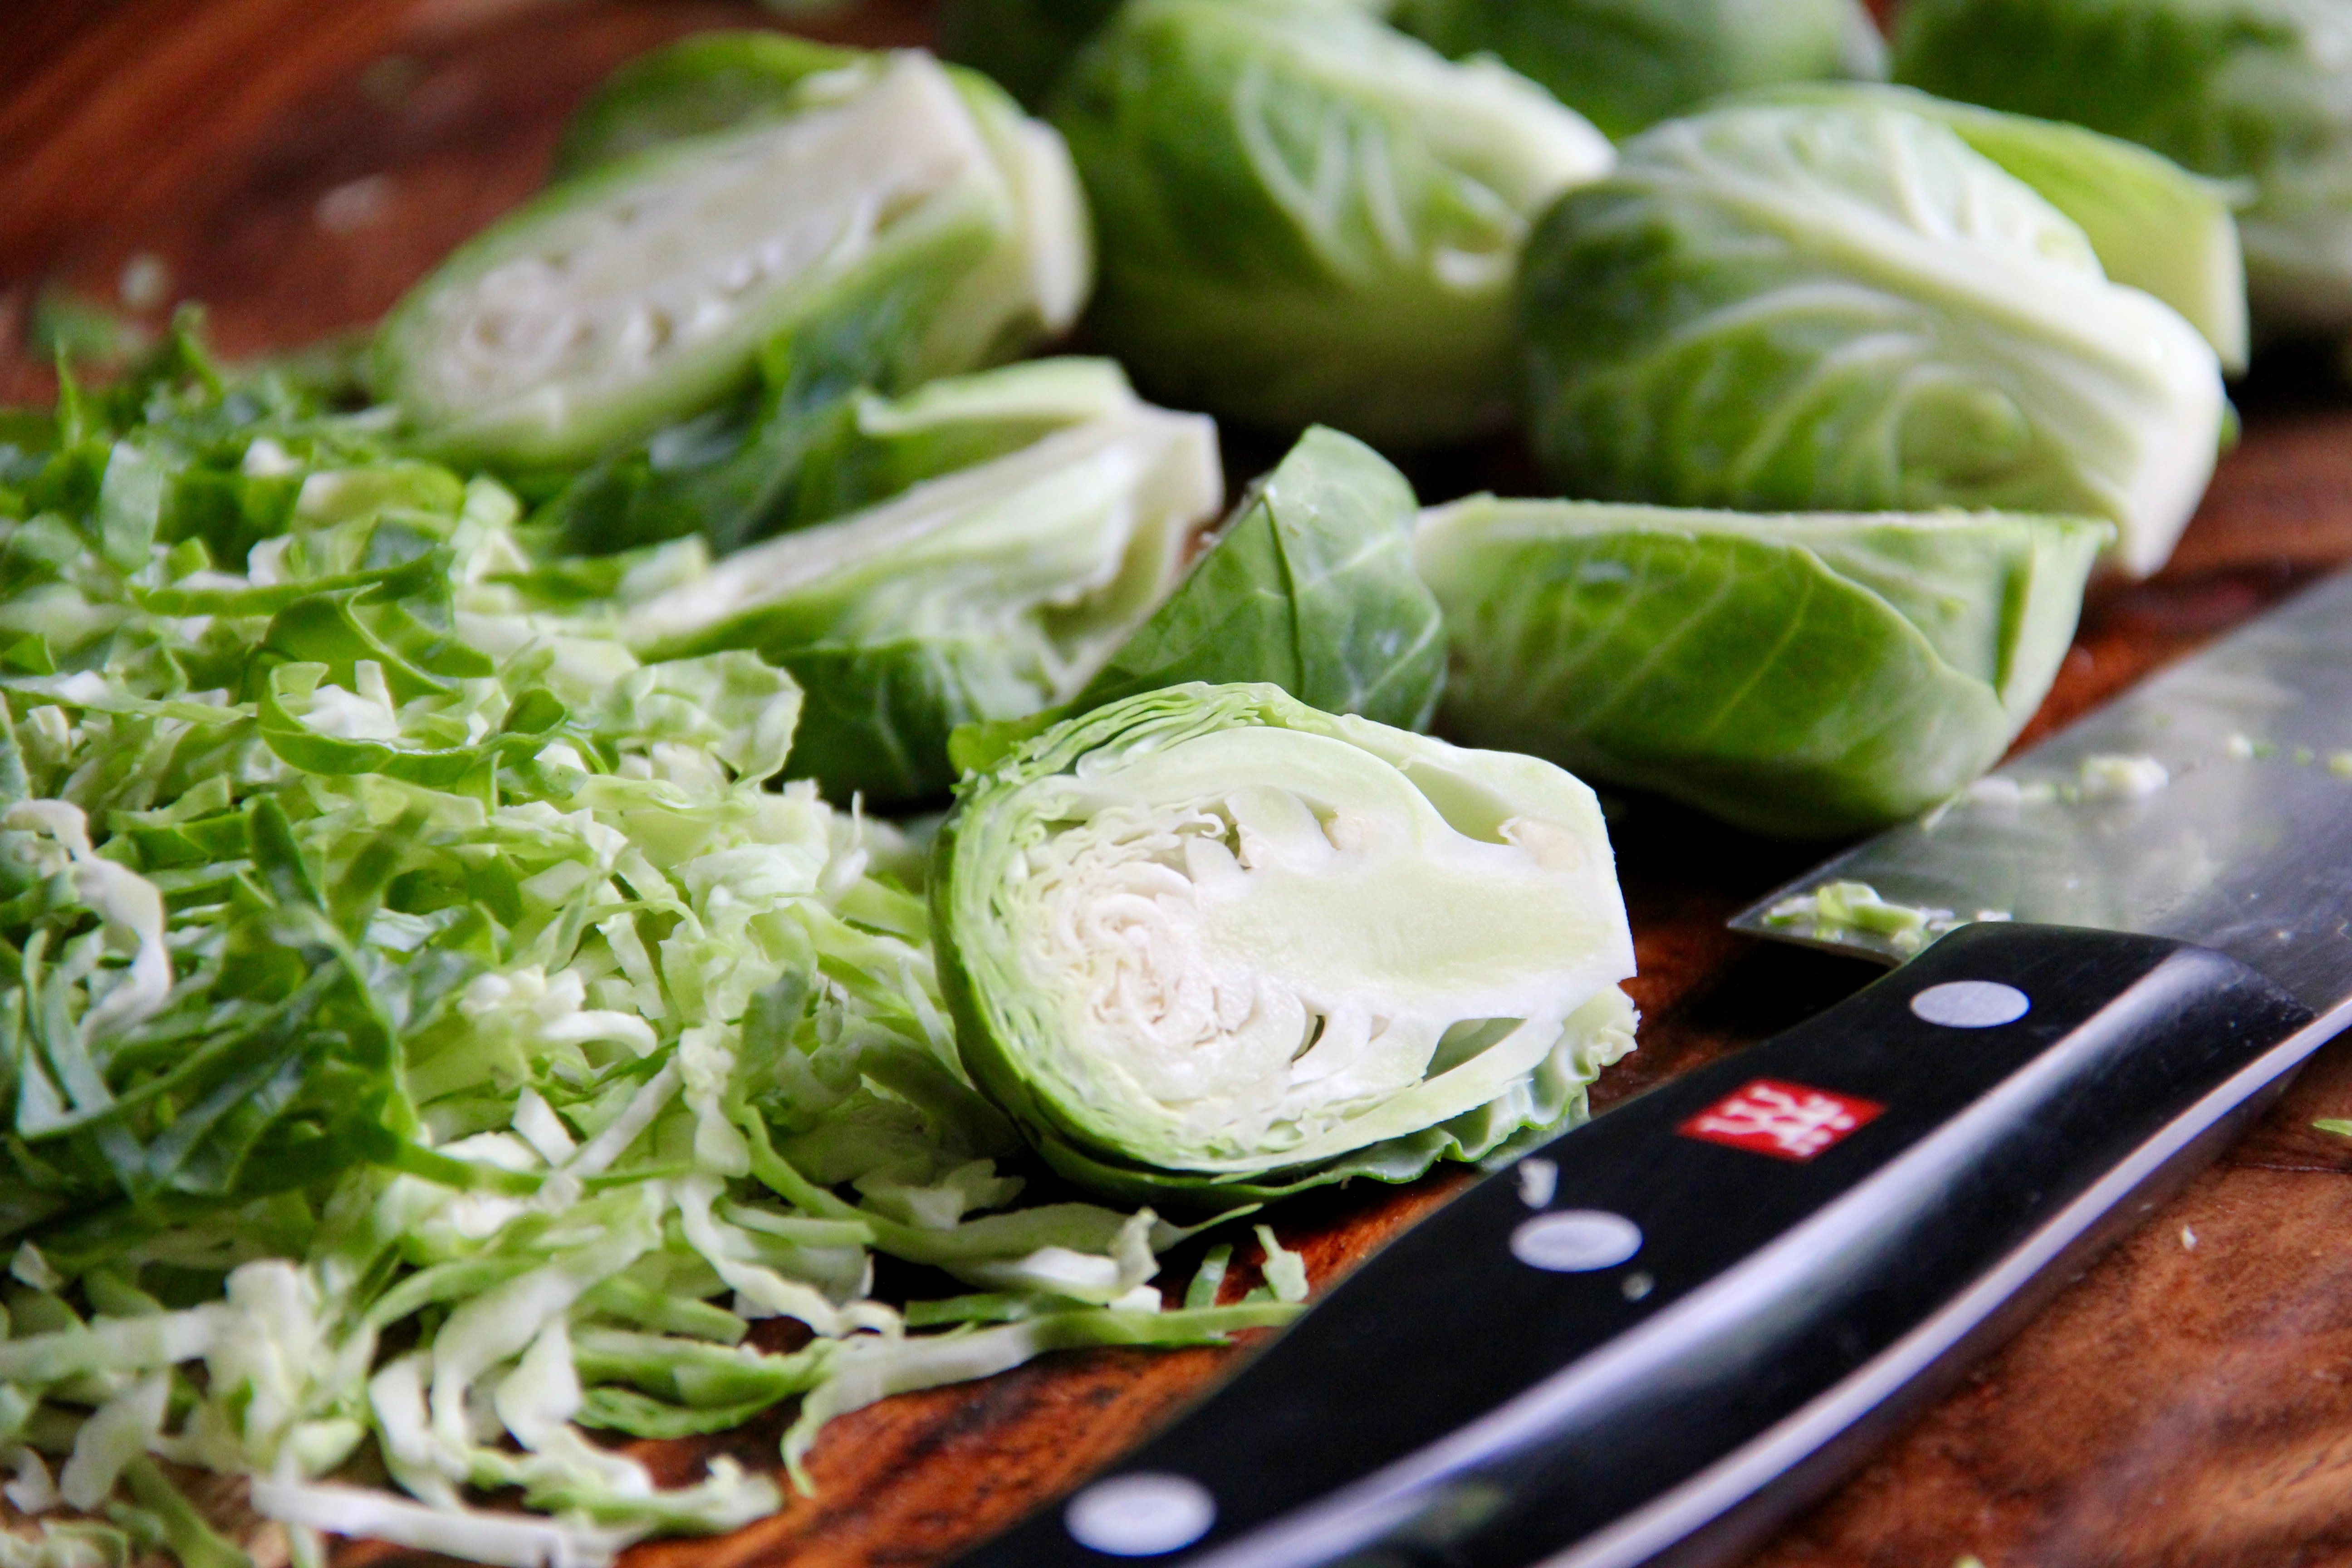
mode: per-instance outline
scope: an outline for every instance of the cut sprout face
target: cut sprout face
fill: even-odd
[[[1320,1160],[1425,1128],[1486,1104],[1560,1047],[1573,1015],[1632,970],[1611,863],[1589,794],[1553,769],[1565,797],[1548,804],[1492,799],[1455,821],[1417,785],[1411,760],[1379,755],[1359,734],[1401,741],[1464,763],[1485,758],[1364,721],[1316,715],[1330,734],[1254,725],[1108,749],[1013,791],[1002,808],[1021,820],[988,900],[991,930],[965,936],[1010,983],[990,987],[1036,1079],[1065,1090],[1062,1110],[1101,1142],[1185,1171],[1254,1172]]]

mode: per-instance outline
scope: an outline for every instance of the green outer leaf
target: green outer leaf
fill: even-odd
[[[2255,200],[2239,216],[2255,326],[2261,333],[2352,327],[2352,20],[2326,0],[1908,0],[1895,19],[1894,62],[1896,79],[1943,96],[2010,111],[2068,121],[2147,145],[2201,175],[2256,184]]]
[[[1417,546],[1422,572],[1446,609],[1455,660],[1444,716],[1451,731],[1476,742],[1524,748],[1599,778],[1657,790],[1758,832],[1803,838],[1870,830],[1927,808],[1995,763],[2044,695],[2072,637],[2085,578],[2106,531],[2094,521],[2012,514],[1762,516],[1574,502],[1502,501],[1481,496],[1425,513]]]
[[[2218,452],[2224,398],[2214,353],[2177,313],[2142,292],[2108,284],[2079,228],[1944,126],[1878,103],[1736,106],[1660,125],[1627,145],[1617,174],[1564,196],[1531,240],[1521,284],[1535,443],[1547,470],[1566,491],[1594,498],[1759,510],[2001,509],[2107,517],[2119,527],[2113,564],[2134,575],[2160,566],[2194,508]]]
[[[1623,138],[1723,93],[1782,81],[1885,75],[1884,51],[1874,23],[1858,0],[1398,0],[1390,20],[1454,58],[1485,51],[1539,83],[1612,138]]]
[[[1355,718],[1319,714],[1270,685],[1194,685],[1140,693],[1052,728],[988,773],[967,777],[934,843],[930,887],[942,992],[956,1020],[959,1050],[975,1083],[1011,1117],[1034,1149],[1062,1175],[1108,1196],[1200,1209],[1228,1210],[1359,1175],[1388,1182],[1412,1180],[1440,1158],[1475,1159],[1531,1147],[1585,1116],[1585,1087],[1602,1064],[1631,1047],[1633,1011],[1620,991],[1606,984],[1570,1017],[1558,1046],[1486,1104],[1405,1134],[1373,1138],[1332,1156],[1286,1166],[1271,1156],[1244,1170],[1175,1169],[1104,1142],[1093,1097],[1119,1092],[1111,1083],[1076,1086],[1042,1069],[1036,1059],[1050,1024],[1011,968],[998,894],[1010,874],[1006,859],[1055,828],[1026,817],[1022,792],[1037,781],[1080,770],[1107,782],[1126,754],[1149,755],[1228,728],[1264,726],[1358,746],[1400,770],[1451,821],[1491,837],[1503,819],[1529,815],[1582,830],[1606,851],[1597,807],[1580,784],[1530,759],[1464,751]],[[1381,1116],[1413,1097],[1412,1092],[1367,1114]],[[1622,973],[1632,972],[1629,938]]]
[[[1973,149],[2028,185],[2081,226],[2110,280],[2144,289],[2179,311],[2213,346],[2227,374],[2244,372],[2250,350],[2245,268],[2233,209],[2239,191],[2195,174],[2134,142],[2057,121],[1985,110],[1902,87],[1847,84],[1787,87],[1746,96],[1743,102],[1882,102],[1948,126]]]
[[[1070,704],[1070,712],[1085,712],[1134,693],[1185,683],[1271,682],[1323,712],[1353,713],[1402,729],[1426,730],[1444,678],[1444,621],[1436,603],[1412,569],[1411,538],[1417,504],[1410,482],[1369,447],[1337,432],[1316,426],[1252,492],[1173,595],[1129,639]]]
[[[1507,417],[1513,349],[1508,310],[1511,273],[1529,221],[1559,190],[1603,172],[1611,159],[1604,139],[1538,89],[1492,62],[1457,66],[1347,6],[1298,0],[1237,5],[1220,0],[1136,0],[1094,37],[1055,94],[1053,115],[1086,181],[1102,249],[1102,288],[1090,321],[1095,333],[1160,400],[1278,428],[1321,421],[1385,445],[1456,439]]]

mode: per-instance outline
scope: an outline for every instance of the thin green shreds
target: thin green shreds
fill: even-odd
[[[777,788],[801,700],[791,678],[743,651],[646,664],[603,629],[672,570],[661,551],[587,569],[543,559],[504,489],[385,450],[373,416],[336,415],[284,375],[225,381],[183,333],[149,369],[100,396],[68,386],[54,425],[0,424],[0,1490],[41,1533],[0,1531],[0,1568],[99,1568],[161,1550],[193,1568],[237,1568],[244,1559],[173,1480],[202,1470],[247,1479],[252,1503],[317,1564],[324,1534],[362,1535],[513,1568],[583,1568],[652,1533],[730,1530],[781,1505],[777,1482],[721,1457],[693,1484],[671,1489],[582,1428],[654,1437],[719,1430],[798,1398],[782,1458],[793,1476],[826,1419],[893,1393],[984,1375],[1066,1345],[1208,1342],[1292,1314],[1263,1304],[1161,1311],[1156,1254],[1188,1235],[1141,1214],[1068,1203],[1018,1208],[1013,1132],[963,1077],[937,993],[918,857],[896,830],[827,805],[807,784]],[[869,1294],[877,1252],[938,1268],[977,1293],[900,1310]],[[814,1337],[789,1355],[755,1348],[751,1320],[796,1318]]]

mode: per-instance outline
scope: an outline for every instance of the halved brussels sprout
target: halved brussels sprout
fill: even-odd
[[[1885,46],[1868,12],[1857,0],[1397,0],[1391,20],[1452,57],[1485,51],[1547,88],[1612,138],[1622,138],[1727,91],[1786,81],[1885,75]]]
[[[1018,718],[1070,699],[1166,596],[1180,572],[1187,540],[1221,502],[1223,484],[1210,420],[1138,405],[1052,435],[1006,457],[918,485],[892,502],[749,547],[627,613],[623,636],[657,660],[747,647],[792,672],[807,694],[788,770],[843,799],[855,790],[875,802],[904,802],[943,792],[955,776],[945,748],[958,724]]]
[[[392,312],[377,339],[377,381],[430,443],[469,458],[519,467],[573,463],[629,444],[743,389],[759,363],[770,386],[786,386],[793,363],[809,357],[889,391],[1006,356],[1072,319],[1084,296],[1087,264],[1082,205],[1056,139],[972,72],[952,78],[926,55],[870,55],[791,79],[774,110],[703,135],[663,141],[633,122],[610,132],[614,145],[648,140],[646,150],[604,161],[585,132],[572,157],[584,169],[463,246]],[[683,71],[640,83],[656,99],[692,87]]]
[[[1891,105],[1741,105],[1661,125],[1629,143],[1614,176],[1564,196],[1531,241],[1522,286],[1537,447],[1547,468],[1569,492],[1591,497],[1758,510],[2000,508],[2106,517],[2118,526],[2114,565],[2142,575],[2162,564],[2200,497],[2221,445],[2225,406],[2216,353],[2179,313],[2142,291],[2109,282],[2081,227],[1947,127]]]
[[[2239,216],[2255,324],[2263,331],[2352,329],[2352,11],[2333,0],[1907,0],[1898,12],[1894,55],[1897,79],[1949,98],[2075,122],[2145,144],[2204,175],[2249,183],[2252,202]]]
[[[1036,360],[931,382],[898,400],[861,388],[844,391],[836,382],[812,390],[805,383],[670,426],[631,452],[588,466],[534,515],[571,553],[604,555],[698,531],[722,554],[771,534],[845,514],[898,494],[915,483],[1004,455],[1059,429],[1136,405],[1137,400],[1118,365],[1108,360],[1068,357]]]
[[[1512,501],[1483,495],[1424,512],[1416,543],[1419,566],[1445,611],[1453,661],[1443,719],[1449,731],[1476,743],[1528,749],[1592,777],[1659,791],[1759,833],[1801,837],[1849,835],[1900,820],[1940,801],[1996,762],[2045,695],[2071,641],[2088,571],[2112,529],[2096,520],[2003,513],[1762,515],[1567,501]]]
[[[2110,281],[2141,289],[2180,312],[2213,346],[2226,372],[2244,371],[2250,353],[2246,273],[2233,208],[2233,187],[2197,174],[2139,144],[2072,124],[1948,100],[1913,89],[1882,84],[1808,84],[1778,88],[1750,97],[1750,101],[1884,104],[1921,115],[1950,128],[1973,149],[2033,189],[2082,229]]]
[[[1133,696],[1054,728],[990,771],[967,779],[935,845],[931,886],[941,977],[971,1076],[1058,1171],[1097,1191],[1167,1205],[1225,1208],[1352,1175],[1409,1180],[1440,1158],[1476,1158],[1534,1142],[1581,1118],[1591,1077],[1633,1047],[1633,1009],[1617,984],[1633,973],[1633,948],[1603,823],[1591,792],[1559,768],[1529,757],[1461,749],[1351,716],[1324,715],[1268,685],[1189,685]]]
[[[1337,0],[1133,0],[1087,45],[1055,93],[1053,117],[1068,140],[1097,215],[1103,284],[1092,321],[1098,338],[1161,400],[1281,428],[1321,421],[1371,440],[1411,443],[1458,437],[1507,415],[1514,352],[1509,291],[1528,223],[1558,192],[1604,172],[1613,157],[1605,138],[1537,87],[1490,60],[1455,64]]]

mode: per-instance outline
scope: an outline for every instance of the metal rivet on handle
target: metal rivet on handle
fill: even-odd
[[[1910,1009],[1917,1016],[1934,1025],[1958,1028],[1986,1028],[2009,1024],[2026,1015],[2032,1004],[2026,994],[2013,986],[1995,982],[1969,980],[1944,983],[1925,989],[1911,997]]]
[[[1209,1489],[1189,1478],[1171,1473],[1142,1472],[1111,1478],[1087,1487],[1072,1499],[1063,1514],[1067,1533],[1082,1546],[1108,1555],[1132,1557],[1160,1555],[1190,1545],[1207,1533],[1216,1518],[1216,1505]]]
[[[1515,1258],[1529,1267],[1551,1272],[1588,1272],[1610,1268],[1632,1258],[1641,1248],[1643,1235],[1636,1223],[1620,1214],[1590,1209],[1552,1212],[1525,1221],[1513,1231],[1509,1246]]]

